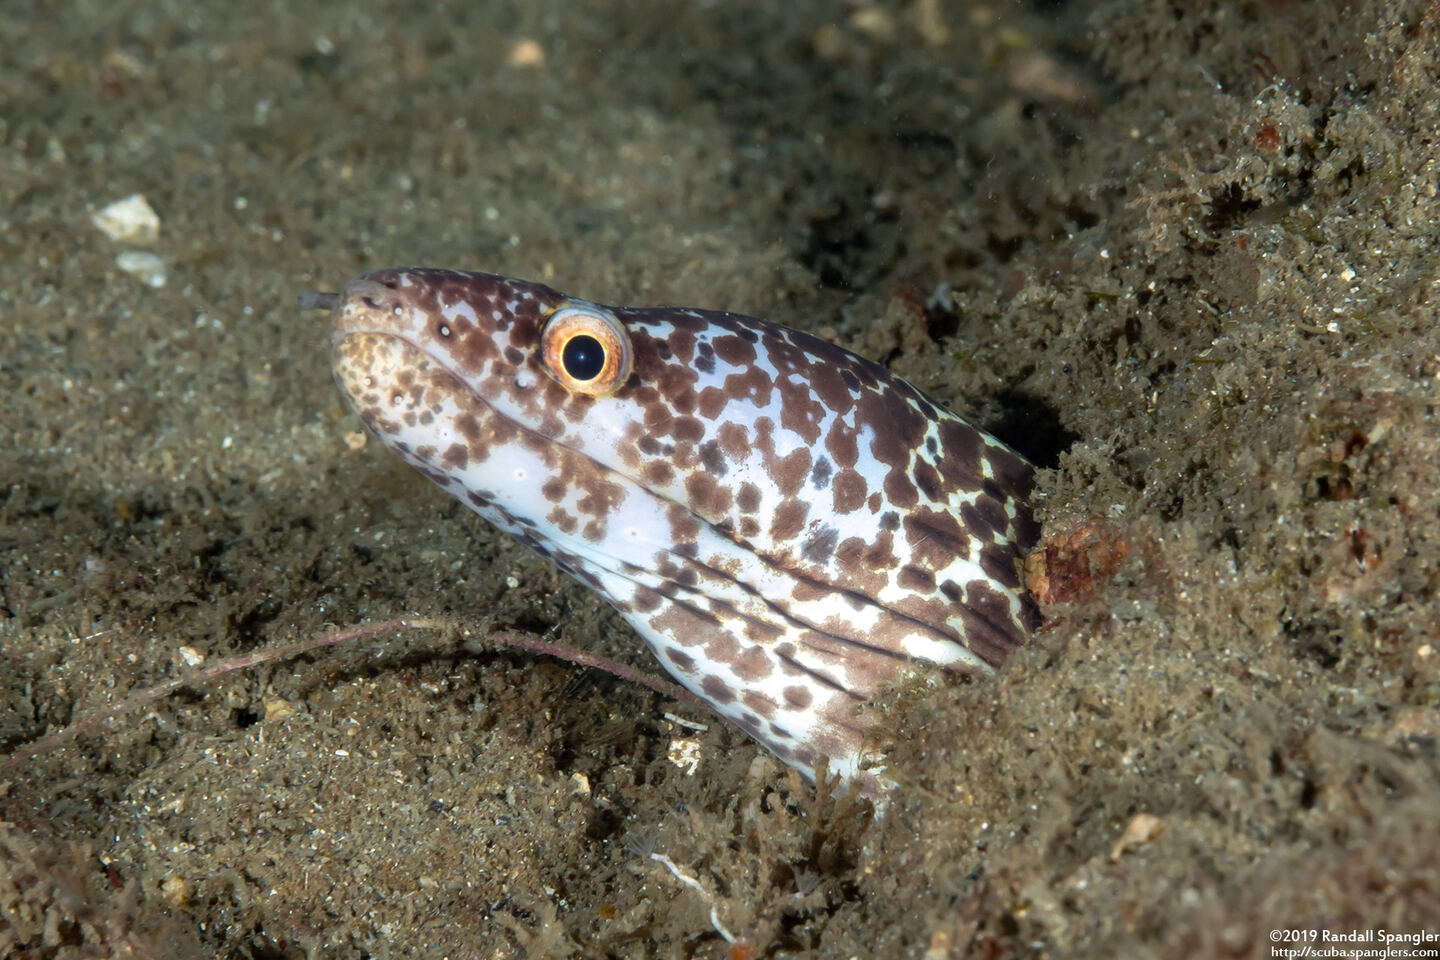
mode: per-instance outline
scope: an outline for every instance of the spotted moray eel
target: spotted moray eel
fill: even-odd
[[[918,667],[981,675],[991,673],[1032,631],[1038,616],[1017,575],[1017,562],[1038,536],[1027,500],[1034,472],[1026,460],[885,369],[825,340],[760,319],[695,309],[608,307],[567,296],[541,284],[485,274],[397,268],[361,276],[337,294],[307,294],[301,305],[332,309],[334,376],[373,435],[447,492],[605,597],[645,640],[667,672],[783,760],[811,778],[822,755],[842,777],[864,776],[872,696]]]

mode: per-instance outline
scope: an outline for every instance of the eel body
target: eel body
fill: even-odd
[[[917,668],[989,674],[1029,635],[1038,618],[1017,574],[1018,561],[1038,536],[1028,502],[1034,471],[1019,455],[878,365],[821,339],[761,319],[695,309],[606,307],[564,295],[541,284],[485,274],[429,269],[394,269],[361,276],[339,294],[307,294],[301,306],[331,308],[334,375],[349,402],[374,436],[446,491],[604,596],[638,632],[670,674],[779,757],[812,778],[821,755],[844,777],[863,776],[872,696]]]

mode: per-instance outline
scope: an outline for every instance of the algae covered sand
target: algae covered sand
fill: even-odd
[[[324,318],[294,311],[294,297],[378,267],[420,263],[527,276],[602,302],[689,305],[763,315],[851,345],[992,430],[1040,463],[1039,506],[1054,557],[1073,554],[1043,629],[995,681],[896,690],[881,734],[899,785],[885,814],[801,782],[732,728],[617,678],[445,633],[397,632],[233,674],[156,701],[62,748],[0,770],[0,952],[19,956],[428,957],[1270,956],[1272,931],[1434,933],[1440,910],[1436,575],[1440,554],[1437,445],[1440,19],[1430,3],[1150,2],[1043,4],[537,3],[413,7],[76,3],[8,16],[0,26],[0,384],[0,739],[6,752],[184,670],[357,624],[413,614],[539,635],[650,670],[650,659],[605,604],[438,493],[363,435],[331,384]],[[91,215],[136,193],[157,213],[156,236],[110,239]]]

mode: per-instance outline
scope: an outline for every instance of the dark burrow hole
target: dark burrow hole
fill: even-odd
[[[1057,410],[1044,399],[1018,390],[1005,390],[997,393],[992,398],[1002,411],[1002,416],[986,425],[990,433],[1016,450],[1038,468],[1052,469],[1058,466],[1060,455],[1080,439],[1080,435],[1064,427]]]

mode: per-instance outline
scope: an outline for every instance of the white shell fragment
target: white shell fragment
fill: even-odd
[[[159,218],[143,194],[137,193],[109,205],[92,215],[93,225],[112,240],[127,243],[151,244],[157,241],[160,224]]]
[[[693,776],[701,760],[701,741],[697,738],[677,738],[671,740],[667,749],[667,757],[671,763],[682,770],[686,776]]]

